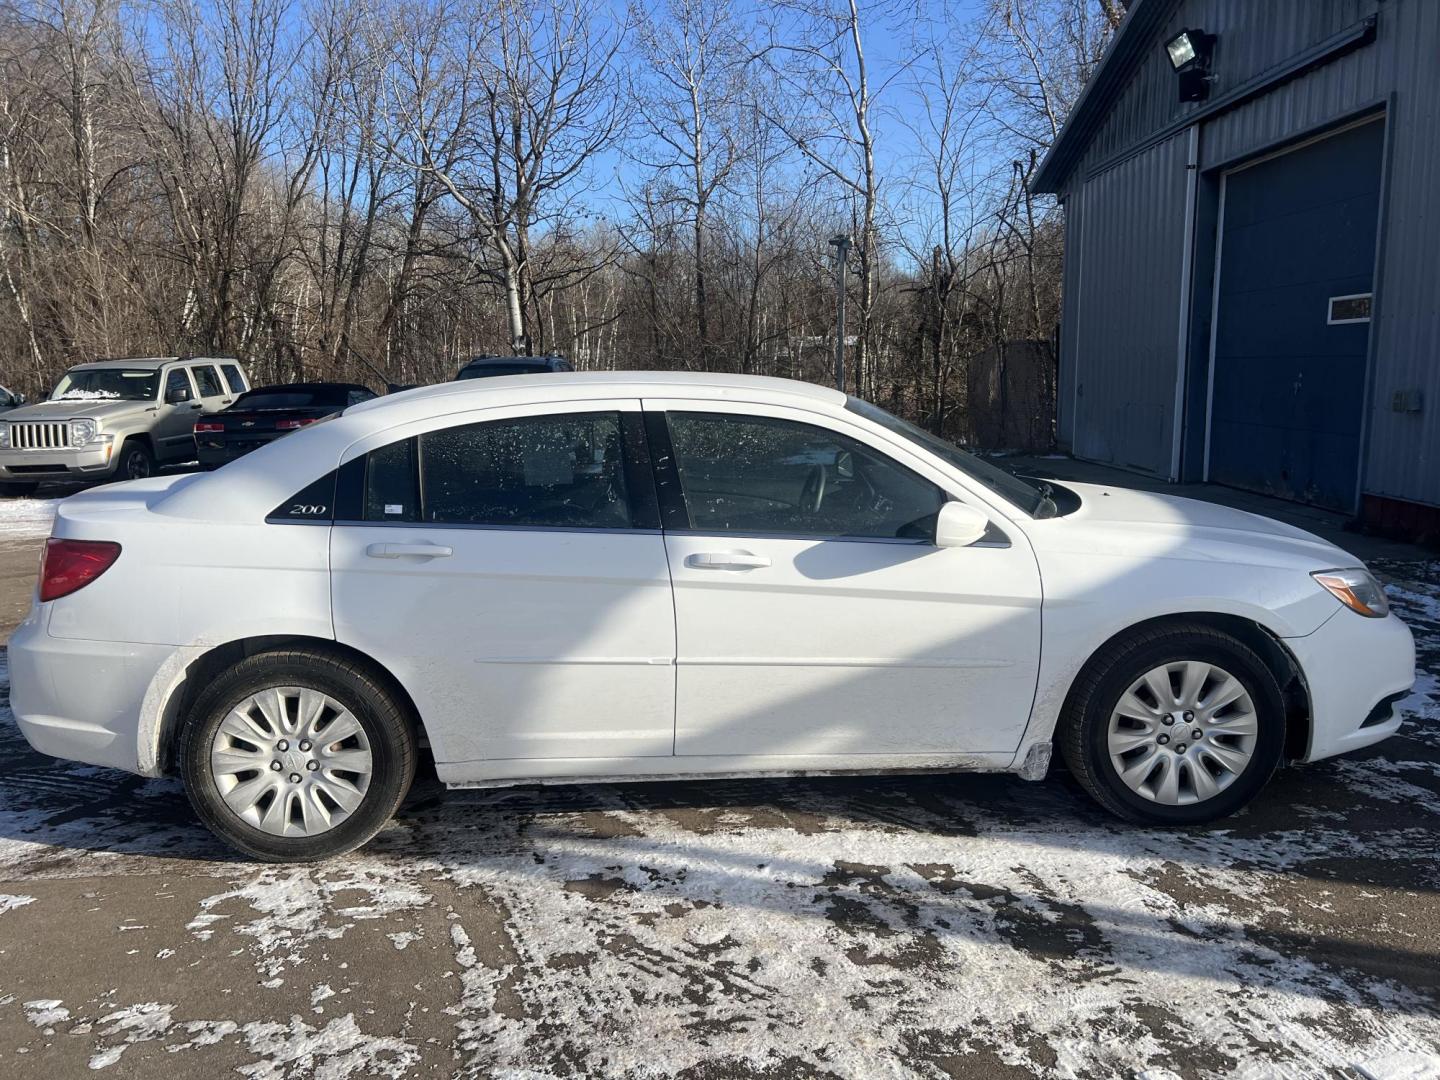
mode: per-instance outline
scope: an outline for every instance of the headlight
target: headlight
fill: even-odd
[[[0,423],[0,448],[10,448],[10,425],[7,423]]]
[[[79,419],[70,421],[70,442],[72,446],[83,446],[94,440],[98,432],[98,423],[92,419]]]
[[[1372,618],[1384,618],[1389,612],[1388,600],[1382,588],[1368,571],[1357,568],[1320,571],[1312,573],[1313,578],[1347,607],[1361,615]]]

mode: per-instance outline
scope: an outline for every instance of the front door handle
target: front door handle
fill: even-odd
[[[448,546],[426,543],[409,544],[377,543],[368,545],[365,552],[367,556],[374,558],[395,559],[406,557],[435,558],[446,558],[453,554],[452,548]]]
[[[741,551],[739,552],[717,552],[695,553],[686,557],[685,564],[694,569],[717,570],[746,570],[771,566],[771,561],[769,557]]]

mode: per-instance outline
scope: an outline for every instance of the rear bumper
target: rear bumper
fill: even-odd
[[[1415,649],[1412,635],[1404,623],[1393,615],[1381,620],[1366,619],[1340,609],[1316,631],[1304,637],[1284,639],[1301,668],[1309,690],[1312,711],[1310,739],[1302,761],[1314,761],[1360,749],[1390,737],[1402,724],[1396,705],[1415,680]]]
[[[11,482],[36,482],[60,476],[75,474],[90,475],[108,473],[113,467],[113,445],[105,445],[93,448],[14,451],[0,451],[0,480]]]
[[[11,707],[22,734],[36,751],[54,757],[154,776],[158,769],[151,752],[142,760],[141,718],[157,675],[175,651],[173,646],[51,638],[44,627],[46,608],[37,606],[8,642],[11,689]]]
[[[244,445],[238,446],[230,444],[201,443],[197,441],[197,459],[201,465],[212,467],[222,465],[246,455],[273,440],[253,440]]]

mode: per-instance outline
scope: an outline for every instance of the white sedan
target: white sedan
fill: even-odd
[[[1057,745],[1071,771],[1102,806],[1131,821],[1166,825],[1205,822],[1245,806],[1283,761],[1313,761],[1381,741],[1400,726],[1394,705],[1414,682],[1414,642],[1358,559],[1313,535],[1258,516],[1203,503],[1098,486],[1036,484],[1012,477],[866,402],[798,382],[707,374],[549,374],[431,387],[357,405],[209,474],[152,478],[86,492],[61,503],[32,612],[10,642],[13,711],[37,751],[152,776],[178,770],[200,818],[243,853],[280,862],[328,856],[364,844],[397,809],[425,745],[448,786],[731,776],[989,770],[1042,779]]]

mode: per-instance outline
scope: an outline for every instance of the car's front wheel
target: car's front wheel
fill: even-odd
[[[116,480],[132,480],[148,478],[154,471],[154,458],[148,446],[143,442],[135,440],[127,440],[121,447],[118,464],[116,468]]]
[[[1259,792],[1281,760],[1285,738],[1285,715],[1281,690],[1271,670],[1254,650],[1233,636],[1203,624],[1171,624],[1151,628],[1107,645],[1087,664],[1067,702],[1058,734],[1061,752],[1077,781],[1104,807],[1123,818],[1147,824],[1188,825],[1214,820],[1239,810]]]
[[[201,820],[223,839],[247,855],[267,861],[290,862],[323,859],[360,847],[385,825],[407,793],[415,771],[415,740],[408,718],[385,687],[364,668],[322,651],[295,650],[254,655],[234,665],[200,695],[180,739],[179,760],[187,795]]]

